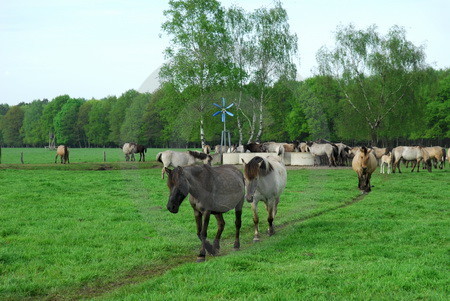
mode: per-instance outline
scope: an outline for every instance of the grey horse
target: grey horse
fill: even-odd
[[[240,241],[239,237],[240,233],[242,209],[244,201],[244,189],[245,187],[243,174],[235,167],[231,165],[224,165],[216,167],[212,167],[208,165],[194,165],[196,166],[177,167],[172,170],[164,168],[168,175],[167,181],[170,192],[167,208],[170,212],[175,213],[179,212],[179,207],[188,194],[190,203],[193,209],[197,227],[197,235],[202,243],[200,253],[197,258],[197,262],[201,262],[205,261],[206,251],[212,255],[216,255],[220,249],[220,238],[225,226],[223,213],[235,208],[235,220],[236,232],[234,246],[235,250],[240,248]],[[207,231],[211,213],[215,216],[218,224],[218,229],[212,246],[207,239]]]

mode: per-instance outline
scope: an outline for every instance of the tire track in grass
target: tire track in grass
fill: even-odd
[[[49,296],[44,300],[75,300],[99,297],[108,293],[126,286],[140,283],[154,277],[160,276],[173,269],[184,264],[195,262],[195,255],[198,250],[198,248],[192,250],[192,253],[177,257],[167,258],[166,262],[138,268],[130,271],[122,276],[120,279],[101,284],[88,285],[77,290],[73,291],[63,291]],[[298,219],[282,223],[276,226],[277,231],[279,232],[288,227],[350,206],[359,202],[365,198],[366,194],[360,194],[352,199],[334,207],[319,211]],[[226,237],[221,240],[221,247],[220,254],[214,257],[221,257],[228,255],[235,251],[231,248],[234,242],[234,236],[232,237]],[[255,244],[251,241],[246,242],[241,242],[241,249],[249,249]],[[241,238],[243,235],[251,235],[253,232],[253,226],[241,231]],[[209,256],[207,260],[214,260],[213,256]],[[264,243],[263,239],[260,243]],[[226,246],[225,250],[222,246]]]

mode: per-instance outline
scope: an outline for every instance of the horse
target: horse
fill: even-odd
[[[55,159],[55,164],[57,161],[58,156],[60,156],[61,162],[61,164],[70,163],[69,160],[69,151],[67,146],[65,145],[59,145],[57,149]]]
[[[383,155],[387,155],[391,150],[388,148],[379,148],[375,146],[373,146],[372,149],[373,149],[373,153],[376,158],[379,165],[381,166],[381,159]]]
[[[232,165],[224,165],[213,167],[206,165],[195,165],[197,166],[177,167],[172,170],[164,168],[168,175],[167,183],[170,193],[167,208],[171,213],[177,213],[182,202],[188,194],[190,203],[193,209],[197,227],[197,236],[202,241],[200,252],[197,258],[197,262],[203,262],[206,258],[206,251],[212,255],[216,255],[220,249],[220,238],[226,224],[222,214],[234,208],[235,212],[235,224],[236,230],[235,235],[234,250],[240,249],[240,234],[242,210],[244,199],[244,190],[245,186],[242,172]],[[217,219],[218,228],[213,245],[207,240],[207,233],[210,216],[212,213]]]
[[[247,152],[266,152],[266,150],[263,144],[252,142],[251,143],[244,145],[244,153]]]
[[[139,161],[145,162],[145,153],[147,152],[147,148],[143,145],[139,144],[136,144],[136,148],[135,153],[139,153],[140,157]]]
[[[301,142],[299,145],[299,151],[302,152],[309,152],[309,147],[307,143],[305,142]]]
[[[285,152],[299,152],[299,142],[297,141],[295,141],[291,143],[287,143],[283,144],[283,146],[285,150]]]
[[[392,169],[391,160],[391,153],[387,154],[386,154],[381,157],[380,169],[380,173],[386,173],[385,168],[386,166],[387,168],[387,174],[390,174]]]
[[[178,152],[169,150],[165,150],[167,151],[159,152],[156,157],[156,160],[163,163],[162,174],[162,178],[164,179],[165,168],[172,166],[172,167],[185,166],[192,165],[198,162],[202,162],[205,164],[211,165],[212,157],[209,155],[196,151]]]
[[[310,153],[315,157],[325,155],[328,157],[329,164],[329,168],[331,165],[336,166],[336,162],[335,159],[338,153],[337,147],[329,143],[323,144],[312,142],[307,143]],[[313,164],[316,165],[316,159]]]
[[[280,157],[272,156],[265,158],[256,156],[247,163],[242,159],[244,166],[244,174],[246,181],[246,200],[251,203],[253,213],[254,229],[255,229],[253,242],[257,242],[260,238],[259,231],[259,219],[257,211],[257,206],[259,201],[263,201],[265,203],[268,214],[268,225],[269,223],[268,233],[269,237],[275,233],[273,221],[277,212],[277,207],[282,193],[286,185],[287,179],[287,174],[285,166]]]
[[[422,147],[418,146],[398,146],[392,150],[391,156],[392,170],[394,174],[397,167],[400,174],[401,173],[400,166],[400,160],[405,159],[403,160],[410,161],[414,160],[416,164],[413,165],[411,172],[413,172],[417,165],[417,172],[419,172],[420,161],[423,161],[427,168],[430,173],[431,171],[431,161],[428,153]]]
[[[377,161],[374,155],[372,150],[365,147],[361,147],[356,153],[352,161],[352,166],[353,170],[357,173],[358,177],[358,187],[362,193],[367,193],[371,191],[371,186],[370,181],[372,173],[376,170],[377,165]]]
[[[137,146],[136,143],[129,142],[131,143],[125,143],[122,148],[122,150],[125,155],[126,162],[127,161],[135,161],[135,156],[133,155],[137,152],[136,151]]]
[[[445,165],[446,155],[445,149],[439,146],[435,146],[431,147],[425,147],[424,150],[429,154],[430,158],[433,162],[434,168],[437,168],[437,163],[440,162],[439,169],[443,169]]]
[[[209,155],[211,151],[211,147],[208,145],[204,145],[202,148],[203,153],[204,153],[208,155]]]
[[[343,166],[345,166],[349,157],[349,155],[350,147],[346,145],[343,143],[335,143],[337,144],[333,144],[337,147],[338,151],[337,160],[336,160],[338,165]]]
[[[216,145],[214,149],[214,150],[216,154],[220,153],[224,154],[222,153],[227,153],[228,151],[228,146],[226,145],[222,146],[220,145]]]

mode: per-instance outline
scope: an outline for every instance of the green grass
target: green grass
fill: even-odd
[[[5,165],[10,164],[21,164],[21,155],[23,152],[23,158],[24,164],[54,164],[55,161],[56,151],[43,148],[1,148],[1,163]],[[125,161],[125,158],[121,148],[69,148],[70,160],[71,163],[80,163],[103,162],[106,155],[106,163],[117,162],[121,162]],[[146,161],[155,161],[156,154],[166,149],[148,149],[146,155]],[[139,154],[135,157],[139,160]],[[180,151],[184,151],[186,149],[180,149]],[[56,162],[60,163],[60,159]]]
[[[168,193],[165,181],[160,179],[160,169],[137,163],[119,163],[111,170],[83,170],[99,164],[77,163],[79,170],[58,169],[60,164],[38,169],[0,169],[0,299],[94,298],[123,300],[216,299],[307,300],[311,299],[444,300],[448,296],[449,180],[448,168],[442,171],[381,175],[376,171],[373,178],[374,190],[359,201],[356,176],[352,170],[320,170],[304,169],[288,171],[288,184],[281,200],[275,222],[277,233],[272,238],[262,234],[262,243],[252,244],[253,225],[249,203],[244,206],[241,252],[231,252],[234,232],[233,213],[227,213],[221,256],[207,258],[207,262],[200,264],[193,263],[199,248],[192,211],[186,200],[177,215],[171,214],[165,209]],[[260,203],[261,232],[267,228],[265,207]],[[213,237],[216,227],[213,218],[208,236]]]

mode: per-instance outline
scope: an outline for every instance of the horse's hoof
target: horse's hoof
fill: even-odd
[[[204,258],[206,257],[198,256],[196,262],[198,263],[205,262],[206,259]]]

